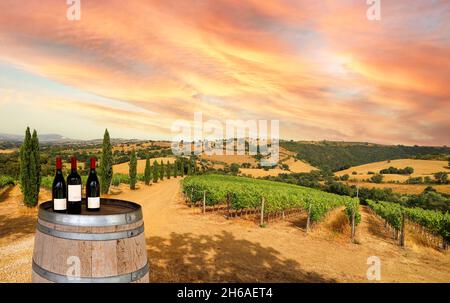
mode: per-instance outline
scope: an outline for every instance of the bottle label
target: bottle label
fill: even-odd
[[[100,197],[88,197],[87,200],[87,207],[92,209],[99,208],[100,206]]]
[[[67,208],[67,199],[63,198],[65,199],[55,199],[53,200],[54,206],[54,210],[66,210]]]
[[[68,188],[68,201],[71,201],[76,202],[81,201],[81,185],[69,185]]]

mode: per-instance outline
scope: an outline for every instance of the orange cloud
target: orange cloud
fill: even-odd
[[[169,134],[171,123],[177,119],[192,119],[194,111],[202,111],[208,118],[225,119],[279,119],[283,136],[296,139],[322,139],[371,141],[398,144],[449,144],[450,78],[450,4],[445,1],[431,3],[425,0],[402,2],[382,2],[382,21],[372,23],[366,19],[366,1],[248,1],[226,0],[188,2],[172,1],[82,1],[82,21],[70,22],[65,19],[66,5],[64,1],[37,1],[22,5],[16,1],[5,0],[0,3],[0,60],[10,65],[88,93],[127,103],[157,113],[151,116],[122,112],[110,104],[99,106],[76,101],[68,105],[90,114],[89,119],[96,118],[99,124],[116,122],[126,128],[148,129],[149,134]]]

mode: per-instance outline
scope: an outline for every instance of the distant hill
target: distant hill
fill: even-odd
[[[96,139],[85,140],[79,139],[74,139],[68,138],[59,134],[38,134],[39,140],[40,143],[53,144],[101,144],[103,140],[102,138]],[[20,135],[0,133],[0,142],[9,143],[21,143],[24,139],[24,135]],[[140,142],[146,140],[131,139],[115,138],[111,138],[111,142],[114,144],[127,143],[133,143]]]
[[[324,141],[317,142],[295,141],[281,141],[280,145],[286,149],[296,153],[298,158],[307,162],[316,167],[323,169],[328,169],[334,171],[344,170],[350,167],[364,164],[374,162],[389,160],[409,158],[426,159],[439,159],[443,160],[450,155],[450,147],[405,146],[401,145],[382,145],[370,143]]]
[[[57,134],[40,134],[39,137],[39,141],[42,142],[49,142],[64,141],[68,141],[72,140]],[[17,135],[0,133],[0,141],[6,141],[19,142],[23,141],[24,137],[24,135]]]

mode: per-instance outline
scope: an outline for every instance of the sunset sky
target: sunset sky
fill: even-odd
[[[193,120],[194,112],[202,112],[205,119],[279,119],[281,137],[287,139],[364,141],[391,144],[450,145],[450,0],[382,0],[381,5],[381,21],[368,21],[366,0],[293,1],[241,0],[181,1],[81,0],[81,21],[68,21],[66,17],[67,0],[44,0],[34,1],[0,0],[0,133],[22,134],[27,125],[43,133],[56,133],[72,138],[87,139],[100,138],[106,126],[113,137],[156,139],[171,138],[170,126],[177,119]]]

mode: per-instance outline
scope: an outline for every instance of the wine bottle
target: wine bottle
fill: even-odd
[[[80,175],[77,172],[77,161],[76,157],[71,157],[71,171],[67,178],[67,184],[68,188],[67,190],[68,194],[68,198],[67,209],[69,214],[81,214],[82,197],[81,193],[82,189],[82,184]]]
[[[54,212],[65,213],[67,210],[67,198],[66,183],[62,171],[62,161],[60,157],[56,157],[56,170],[55,175],[52,186],[52,190],[53,210]]]
[[[89,211],[96,211],[100,210],[100,183],[99,183],[96,171],[96,158],[92,157],[91,159],[90,157],[90,170],[86,186],[86,196],[87,200],[86,209]]]

